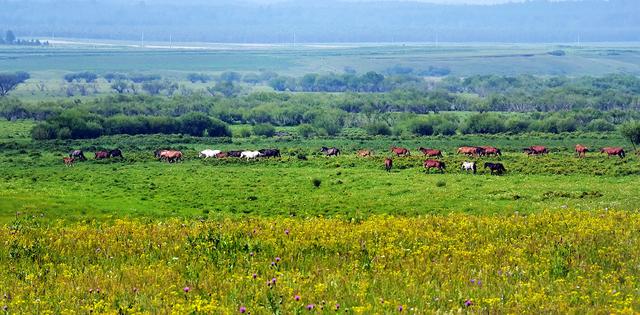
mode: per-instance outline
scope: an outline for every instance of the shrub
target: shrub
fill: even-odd
[[[434,131],[433,128],[433,124],[431,121],[423,119],[418,118],[413,120],[409,123],[408,130],[412,133],[419,136],[428,136],[432,135]]]
[[[462,127],[462,132],[465,134],[494,134],[504,132],[506,129],[502,118],[496,114],[490,113],[481,113],[469,116],[469,117]]]
[[[34,127],[31,131],[31,135],[34,140],[40,140],[55,139],[57,136],[57,131],[56,127],[48,123],[42,123],[35,126]]]
[[[388,124],[383,122],[372,122],[374,123],[367,124],[364,128],[370,136],[371,135],[382,135],[386,136],[392,134],[392,131]]]
[[[312,183],[315,188],[319,188],[321,184],[322,181],[321,180],[317,178],[313,178],[312,181]]]
[[[269,137],[273,137],[275,134],[275,129],[272,125],[268,124],[257,124],[253,126],[253,132],[255,135]]]
[[[596,119],[592,121],[584,128],[588,131],[603,132],[611,131],[615,130],[615,125],[614,125],[603,119]]]
[[[298,126],[297,131],[300,136],[306,138],[308,138],[316,134],[316,130],[315,129],[312,125],[308,124],[302,124]]]

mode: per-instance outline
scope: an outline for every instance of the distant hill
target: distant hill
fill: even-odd
[[[229,1],[219,1],[212,4],[175,2],[133,1],[126,2],[118,1],[24,0],[20,1],[0,0],[0,30],[13,29],[20,37],[45,36],[108,39],[138,39],[144,31],[145,39],[167,41],[171,37],[177,41],[236,42],[273,43],[296,42],[434,42],[542,42],[611,41],[640,41],[640,6],[636,0],[594,0],[557,2],[535,1],[486,6],[478,5],[439,5],[419,2],[393,1],[371,2],[313,1],[278,2],[272,4],[240,3]]]

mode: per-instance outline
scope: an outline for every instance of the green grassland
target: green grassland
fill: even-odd
[[[150,218],[185,217],[203,218],[222,215],[309,216],[365,217],[374,214],[417,215],[459,212],[478,214],[499,214],[535,212],[545,209],[560,210],[567,208],[583,210],[603,209],[636,210],[640,202],[636,189],[640,181],[640,159],[630,151],[626,159],[609,158],[593,152],[585,159],[575,159],[572,149],[576,142],[595,148],[626,143],[616,133],[547,135],[543,134],[404,138],[384,137],[355,137],[302,139],[297,137],[212,139],[177,136],[116,136],[87,140],[49,141],[35,142],[25,137],[30,122],[3,122],[0,129],[10,135],[2,138],[0,198],[0,221],[8,222],[18,213],[69,219],[141,217]],[[459,170],[460,162],[471,159],[454,153],[457,146],[472,145],[496,145],[506,152],[501,158],[482,158],[477,162],[496,161],[504,163],[509,173],[503,176],[491,176],[482,168],[475,176]],[[197,159],[197,152],[206,148],[227,150],[269,148],[280,148],[283,158],[248,161],[238,159]],[[448,167],[445,174],[425,173],[421,165],[424,159],[416,149],[419,145],[443,149]],[[182,163],[170,164],[154,160],[152,150],[162,147],[173,147],[184,151],[186,158]],[[382,160],[391,154],[387,149],[392,145],[403,145],[414,151],[412,157],[394,158],[395,168],[390,174],[384,171]],[[116,147],[124,149],[125,160],[94,161],[91,153],[99,149]],[[70,167],[63,166],[60,158],[73,148],[83,148],[89,160]],[[530,157],[518,152],[523,146],[543,143],[552,149],[550,156]],[[324,145],[341,147],[345,154],[336,158],[323,157],[317,150]],[[356,158],[355,151],[362,148],[374,149],[375,156],[371,158]],[[322,181],[318,188],[312,184],[313,178]],[[305,155],[308,160],[300,160],[299,155]]]

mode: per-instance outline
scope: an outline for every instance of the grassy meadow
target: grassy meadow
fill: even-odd
[[[640,312],[639,212],[640,158],[619,131],[436,136],[371,136],[362,128],[345,128],[338,137],[298,137],[295,127],[276,127],[290,135],[269,138],[241,135],[250,125],[231,125],[232,138],[213,138],[182,135],[119,135],[80,140],[32,140],[30,133],[36,121],[0,121],[0,313],[7,314],[274,314],[335,313],[356,314],[511,313],[630,314]],[[223,71],[254,72],[265,70],[296,76],[312,72],[341,73],[348,66],[360,73],[401,65],[421,69],[446,66],[456,76],[483,74],[570,76],[640,73],[640,49],[634,44],[538,45],[396,45],[218,46],[160,49],[131,47],[129,43],[112,43],[108,46],[75,43],[44,48],[0,47],[0,68],[4,71],[29,71],[33,77],[10,96],[29,101],[65,99],[63,75],[77,71],[157,74],[199,91],[208,84],[187,82],[187,73],[218,74]],[[265,148],[280,148],[282,158],[250,160],[197,158],[202,149],[255,150]],[[425,172],[418,147],[442,149],[447,167],[445,173]],[[456,147],[488,145],[503,149],[502,157],[471,158],[455,154]],[[153,150],[169,147],[186,153],[183,161],[171,164],[154,159]],[[393,157],[394,169],[387,173],[382,163],[392,145],[410,148],[410,157]],[[73,149],[83,149],[88,160],[66,168],[61,160]],[[121,148],[125,158],[95,161],[94,151]],[[625,146],[627,158],[608,158],[597,151],[604,146]],[[508,171],[503,176],[492,176],[481,165],[485,162],[502,162]],[[100,78],[92,95],[72,98],[78,102],[109,93],[109,84]],[[551,151],[547,156],[526,156],[521,149],[533,145],[546,145]],[[344,154],[327,158],[318,151],[322,146],[339,147]],[[583,160],[575,157],[574,146],[582,143],[593,150]],[[459,170],[462,161],[478,161],[477,175]],[[373,157],[356,157],[358,149],[373,149]],[[559,48],[567,53],[563,57],[547,54]]]

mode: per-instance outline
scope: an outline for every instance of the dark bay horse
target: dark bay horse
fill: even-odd
[[[427,148],[420,147],[418,150],[422,152],[425,156],[430,157],[442,157],[442,153],[440,150]]]
[[[391,147],[391,152],[395,154],[397,155],[395,156],[410,156],[410,152],[408,149],[401,147]]]
[[[444,162],[436,160],[428,159],[423,162],[423,166],[424,166],[426,172],[427,172],[432,168],[439,170],[440,170],[441,173],[444,173],[444,171],[446,168],[446,166]]]
[[[607,157],[618,155],[621,159],[625,157],[625,152],[623,148],[619,147],[604,147],[606,148],[602,148],[600,152],[603,153],[605,153],[609,156]]]
[[[337,156],[341,153],[339,149],[334,147],[330,148],[324,147],[322,147],[320,151],[321,152],[325,154],[327,156]]]
[[[387,172],[390,172],[393,166],[393,162],[392,159],[388,158],[385,158],[384,162],[385,168]]]
[[[260,149],[262,150],[258,150],[262,156],[267,157],[281,157],[280,151],[277,149]]]
[[[507,171],[506,170],[502,163],[492,163],[488,162],[484,164],[484,169],[489,168],[492,176],[493,175],[495,174],[500,175]]]
[[[115,149],[108,152],[110,153],[107,155],[111,158],[120,157],[118,158],[123,158],[122,151],[119,149]]]
[[[238,159],[241,155],[243,151],[228,151],[227,154],[228,157],[238,157]]]

